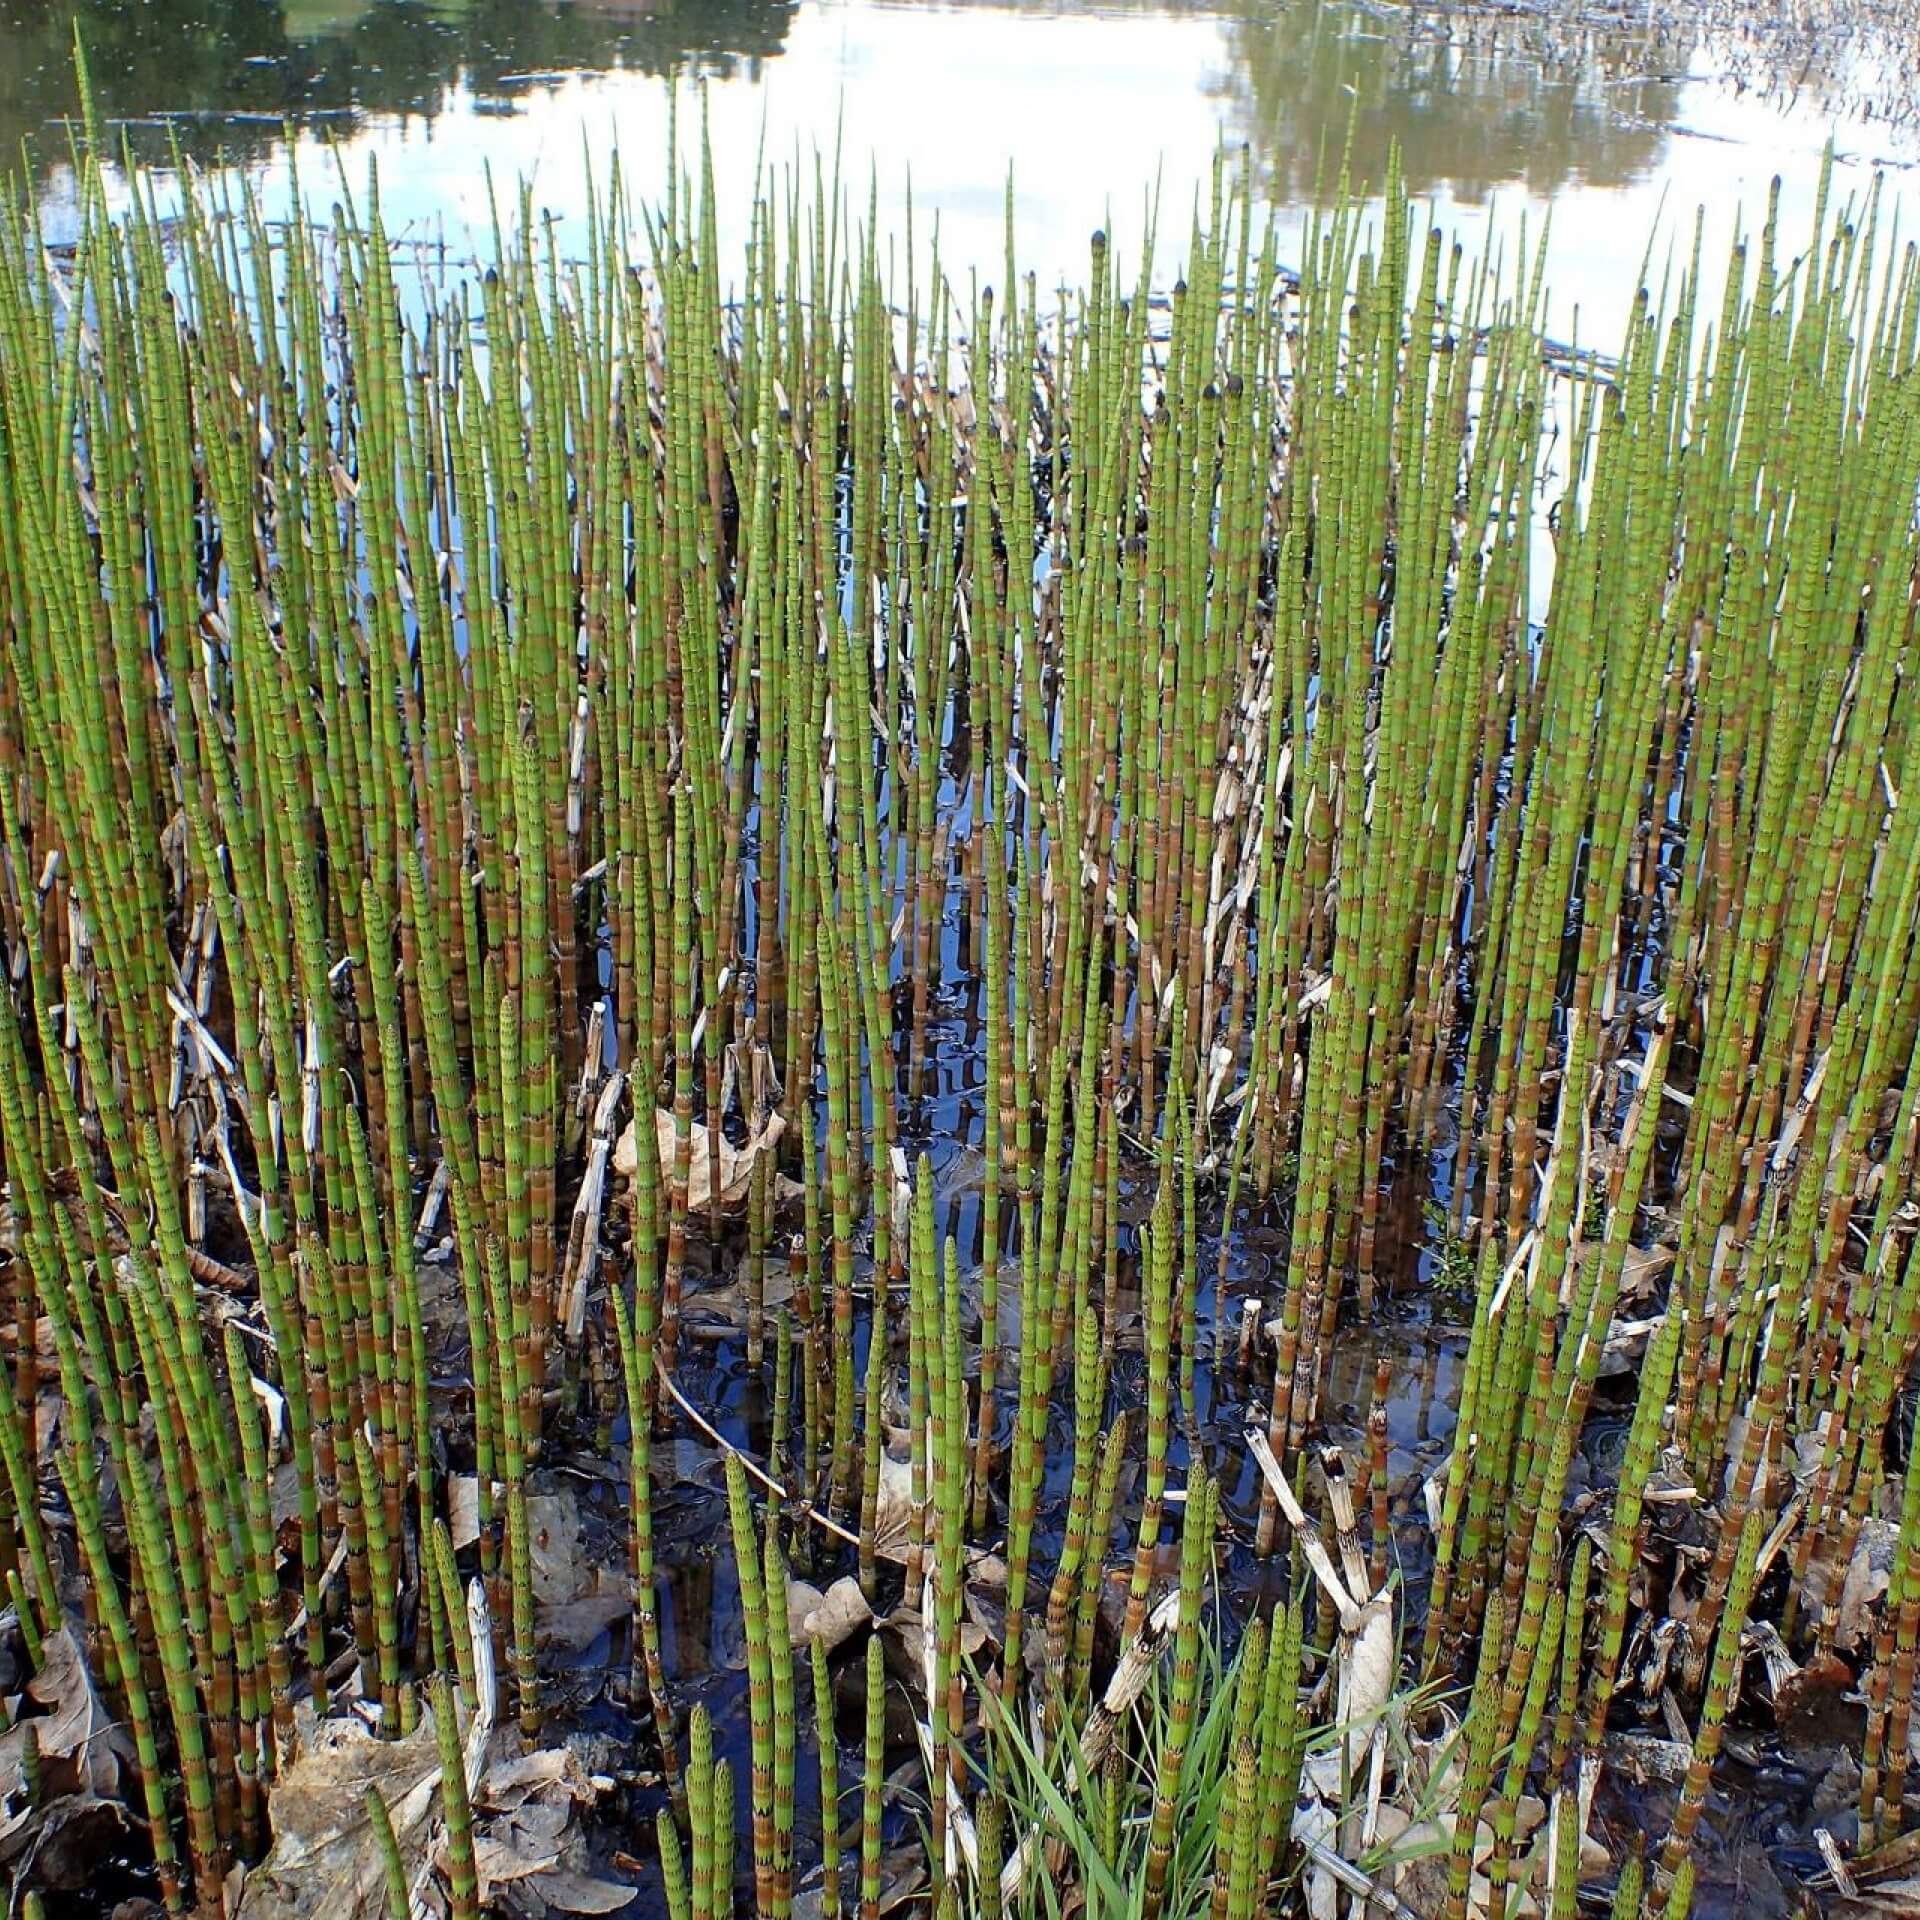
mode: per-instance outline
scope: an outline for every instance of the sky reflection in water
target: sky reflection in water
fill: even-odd
[[[1789,239],[1806,223],[1829,131],[1840,145],[1839,191],[1863,193],[1876,161],[1894,165],[1896,190],[1920,147],[1838,29],[1819,48],[1852,88],[1789,91],[1791,42],[1755,45],[1753,29],[1701,37],[1696,23],[1627,30],[1526,18],[1318,0],[1235,9],[1196,4],[947,7],[866,0],[612,0],[560,6],[478,0],[451,9],[398,0],[339,6],[330,0],[87,0],[77,10],[104,103],[145,159],[164,160],[174,139],[200,165],[231,155],[277,213],[292,192],[285,119],[310,201],[332,202],[334,142],[357,192],[376,160],[390,228],[471,255],[487,227],[487,169],[504,192],[521,176],[573,237],[590,167],[603,178],[617,150],[637,192],[660,188],[671,76],[704,76],[722,203],[738,218],[760,150],[781,171],[841,142],[844,178],[858,203],[876,178],[887,229],[900,249],[909,181],[922,259],[937,222],[943,266],[964,296],[969,274],[1004,280],[1004,192],[1011,166],[1021,266],[1049,285],[1082,277],[1089,232],[1104,224],[1136,263],[1156,193],[1163,260],[1179,248],[1218,147],[1250,145],[1255,176],[1279,206],[1283,258],[1293,260],[1317,175],[1351,132],[1355,177],[1377,181],[1397,139],[1412,188],[1470,248],[1491,226],[1516,243],[1523,212],[1534,235],[1550,208],[1551,330],[1603,343],[1619,333],[1653,224],[1684,250],[1696,204],[1709,207],[1709,246],[1726,238],[1738,206],[1756,221],[1777,171]],[[0,39],[19,55],[0,76],[0,139],[35,141],[53,230],[72,205],[55,119],[72,101],[65,57],[77,9],[41,0],[0,0]],[[698,101],[683,87],[680,107],[690,132]]]

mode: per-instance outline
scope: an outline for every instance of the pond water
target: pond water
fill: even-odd
[[[1652,234],[1684,247],[1697,205],[1708,207],[1710,247],[1744,209],[1751,224],[1777,174],[1789,234],[1805,223],[1830,137],[1842,194],[1920,163],[1915,15],[1901,0],[1795,0],[1771,10],[1633,0],[1440,8],[1355,0],[1127,0],[939,5],[883,0],[499,0],[114,0],[0,0],[0,143],[33,142],[53,230],[72,205],[60,120],[74,105],[70,52],[75,25],[90,50],[99,98],[143,159],[243,167],[273,211],[291,198],[295,168],[311,200],[330,200],[336,151],[356,189],[377,162],[391,227],[462,254],[478,248],[490,190],[525,177],[564,229],[617,156],[640,192],[659,188],[673,85],[689,123],[703,84],[723,205],[744,207],[758,156],[782,170],[839,146],[844,181],[861,196],[871,180],[900,234],[909,190],[922,246],[937,225],[943,266],[956,283],[1004,276],[1004,202],[1011,177],[1022,271],[1079,281],[1092,228],[1108,226],[1136,260],[1154,203],[1169,247],[1180,242],[1219,149],[1245,150],[1289,241],[1349,137],[1355,177],[1378,182],[1396,140],[1412,187],[1462,239],[1548,225],[1552,330],[1599,342],[1616,333]]]

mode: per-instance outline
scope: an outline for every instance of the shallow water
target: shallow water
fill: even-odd
[[[1903,172],[1920,162],[1912,12],[1897,0],[1803,0],[1774,14],[1679,0],[1530,0],[1484,9],[1345,0],[927,5],[878,0],[451,0],[0,0],[0,143],[36,142],[53,226],[72,203],[59,120],[74,104],[68,54],[78,19],[102,104],[146,159],[235,160],[276,210],[300,180],[323,208],[335,196],[330,146],[357,192],[376,162],[391,228],[469,254],[487,226],[488,173],[504,193],[522,176],[565,228],[618,152],[637,191],[659,188],[672,79],[704,81],[723,207],[743,208],[757,156],[782,169],[839,145],[849,190],[863,196],[870,178],[902,249],[909,185],[917,247],[933,240],[954,283],[1003,278],[1005,197],[1010,172],[1022,271],[1079,280],[1091,229],[1107,225],[1136,260],[1154,200],[1170,243],[1181,238],[1219,147],[1247,148],[1295,258],[1306,205],[1349,139],[1354,177],[1377,182],[1397,141],[1409,182],[1453,231],[1549,229],[1550,330],[1602,343],[1617,332],[1653,231],[1684,250],[1696,205],[1710,208],[1710,240],[1727,232],[1739,204],[1755,219],[1777,172],[1791,232],[1810,208],[1830,135],[1842,193],[1862,192],[1877,165]]]

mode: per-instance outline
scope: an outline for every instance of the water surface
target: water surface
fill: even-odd
[[[1021,265],[1049,285],[1081,279],[1090,231],[1104,225],[1137,261],[1151,210],[1177,245],[1222,147],[1245,159],[1276,207],[1291,258],[1316,187],[1347,156],[1356,180],[1379,181],[1396,142],[1411,186],[1463,238],[1548,232],[1553,330],[1599,341],[1616,334],[1652,235],[1684,250],[1696,207],[1709,208],[1709,247],[1758,213],[1777,173],[1790,235],[1808,216],[1829,137],[1841,194],[1863,194],[1876,168],[1903,175],[1919,161],[1911,11],[1879,0],[1801,0],[1788,17],[1695,4],[1445,8],[1331,0],[1158,0],[940,5],[911,0],[189,0],[0,0],[0,141],[32,143],[54,230],[72,203],[61,122],[74,103],[68,53],[76,22],[89,49],[102,107],[147,161],[232,162],[279,212],[300,183],[322,208],[333,197],[335,152],[357,187],[377,162],[390,226],[460,253],[480,250],[489,190],[526,178],[566,232],[617,154],[639,191],[660,190],[672,84],[690,132],[703,92],[723,201],[743,208],[759,157],[779,173],[837,149],[857,200],[875,183],[888,230],[903,249],[909,193],[922,255],[938,231],[942,265],[963,293],[971,274],[1003,279],[1005,195],[1011,178]]]

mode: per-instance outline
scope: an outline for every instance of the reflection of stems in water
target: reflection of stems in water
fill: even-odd
[[[839,1524],[808,1501],[799,1499],[773,1479],[746,1454],[723,1436],[699,1409],[690,1402],[662,1366],[655,1370],[659,1382],[685,1415],[705,1437],[731,1459],[736,1459],[745,1472],[798,1518],[807,1519],[846,1544],[859,1547],[860,1536]]]

